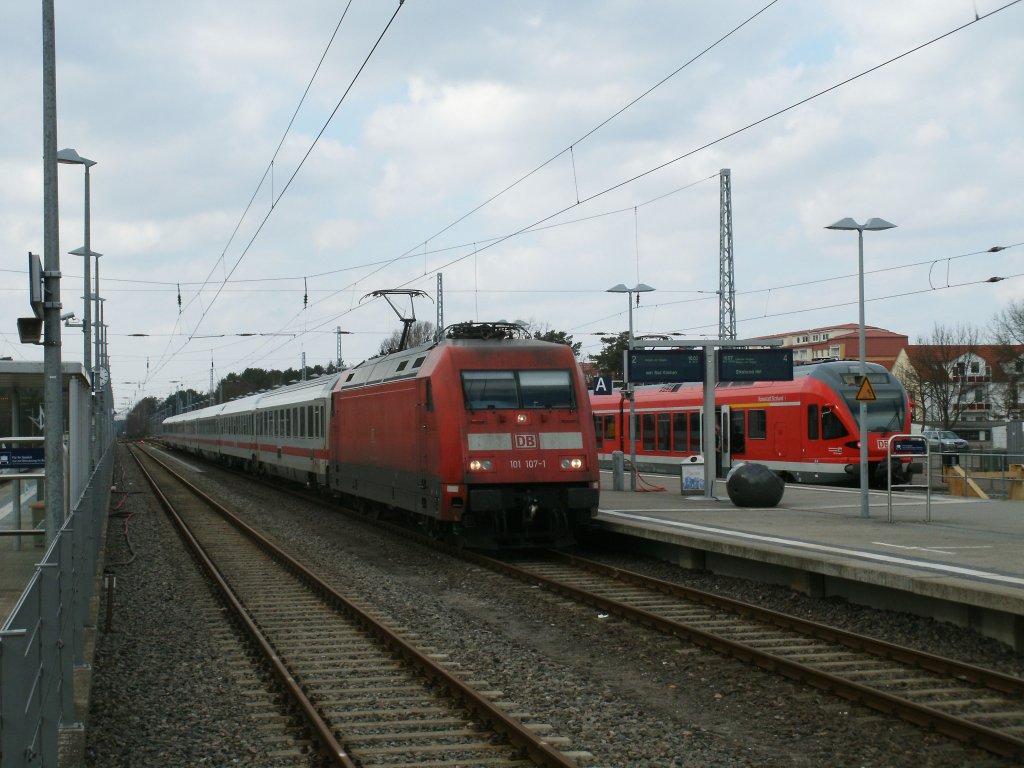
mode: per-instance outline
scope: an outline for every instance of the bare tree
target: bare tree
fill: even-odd
[[[1024,410],[1024,397],[1022,391],[1024,383],[1024,325],[1024,301],[1012,301],[1006,309],[996,314],[992,322],[991,331],[995,344],[995,358],[993,368],[993,379],[1000,385],[994,389],[994,395],[1004,415],[1008,418],[1020,418]]]
[[[907,350],[910,367],[902,373],[903,383],[920,406],[925,423],[936,423],[947,429],[952,428],[958,421],[976,385],[970,381],[965,360],[978,352],[980,334],[977,328],[966,324],[953,327],[936,324],[929,337],[921,339]]]
[[[421,320],[411,324],[406,344],[406,348],[414,347],[434,340],[435,334],[435,325],[429,321]],[[382,342],[379,348],[379,354],[384,355],[398,351],[402,335],[402,330],[396,330],[386,339]]]
[[[1008,346],[1015,345],[1024,345],[1024,301],[1011,301],[1008,307],[994,316],[992,326],[992,335],[997,344]]]

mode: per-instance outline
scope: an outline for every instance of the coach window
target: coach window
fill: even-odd
[[[674,413],[672,416],[672,451],[679,453],[686,453],[688,450],[687,435],[687,425],[688,419],[686,413]]]
[[[600,451],[603,447],[603,434],[602,427],[603,417],[594,413],[593,418],[597,447]]]
[[[307,430],[307,411],[305,407],[299,407],[300,423],[299,436],[304,438],[309,436]]]
[[[701,433],[701,412],[691,412],[689,415],[689,444],[693,452],[698,453],[703,453]]]
[[[819,424],[818,405],[809,405],[807,409],[807,436],[809,440],[817,440],[819,436]]]
[[[767,436],[766,411],[762,409],[757,409],[748,411],[747,422],[747,434],[750,439],[755,439],[764,440]]]
[[[671,434],[671,414],[657,414],[657,447],[659,451],[668,452],[671,450],[670,444]]]
[[[729,448],[730,454],[745,454],[745,441],[746,437],[745,428],[745,411],[739,410],[733,410],[730,412],[729,431],[730,444]]]
[[[655,447],[655,414],[643,414],[641,418],[641,424],[642,446],[644,451],[653,451]]]
[[[615,440],[617,436],[616,425],[616,417],[613,415],[605,415],[604,417],[603,430],[604,438],[610,440]]]

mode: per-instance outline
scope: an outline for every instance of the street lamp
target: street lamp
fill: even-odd
[[[91,315],[89,298],[90,294],[90,265],[89,261],[90,243],[90,169],[96,162],[80,156],[74,149],[67,148],[57,151],[57,162],[64,164],[79,164],[84,166],[85,172],[84,203],[84,247],[70,252],[73,255],[85,255],[84,284],[85,307],[83,321],[84,344],[83,359],[85,370],[91,375],[90,333]]]
[[[851,218],[846,217],[825,228],[827,229],[849,231],[856,230],[858,234],[859,311],[859,370],[862,383],[867,376],[865,341],[863,231],[879,231],[893,228],[897,226],[881,218],[870,218],[863,224],[859,224]],[[862,399],[859,406],[859,421],[860,433],[859,444],[860,514],[863,519],[869,517],[868,483],[867,402]]]
[[[629,402],[630,424],[630,456],[631,466],[630,471],[632,492],[637,490],[636,447],[636,426],[635,407],[633,393],[633,385],[628,376],[628,366],[622,371],[626,380],[627,396]],[[610,288],[605,292],[622,293],[628,294],[628,318],[629,324],[628,349],[631,353],[634,348],[633,317],[633,294],[655,291],[655,289],[641,282],[630,288],[621,283]],[[636,300],[639,301],[639,294]]]

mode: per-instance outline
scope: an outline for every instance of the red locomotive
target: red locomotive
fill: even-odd
[[[509,547],[568,544],[591,519],[599,500],[599,474],[589,399],[576,359],[568,346],[529,339],[518,325],[468,322],[447,329],[443,340],[366,361],[317,385],[300,384],[165,419],[162,431],[166,442],[184,449],[244,464],[259,472],[285,477],[323,488],[358,508],[387,511],[415,519],[432,533],[478,547]]]
[[[720,384],[715,391],[716,424],[720,433],[717,459],[723,475],[736,462],[762,463],[789,482],[824,484],[857,484],[859,475],[859,363],[854,361],[831,361],[795,367],[793,381]],[[703,390],[697,383],[637,389],[634,405],[638,425],[636,451],[638,470],[679,474],[681,464],[702,451],[701,435]],[[886,452],[887,435],[909,432],[911,416],[907,394],[899,380],[882,366],[868,363],[868,377],[877,398],[867,404],[869,477],[874,486],[884,487],[887,481]],[[591,397],[601,462],[610,466],[612,451],[630,452],[628,437],[629,406],[622,396],[604,395]],[[910,483],[913,469],[909,459],[891,459],[894,483]]]

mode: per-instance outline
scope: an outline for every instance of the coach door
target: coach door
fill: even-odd
[[[715,445],[716,477],[724,477],[732,466],[731,453],[731,418],[734,413],[728,405],[723,405],[715,407]],[[742,418],[743,414],[741,411],[734,414]]]

